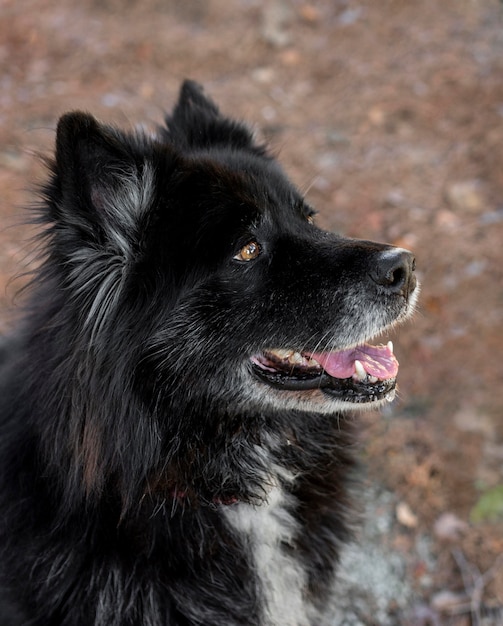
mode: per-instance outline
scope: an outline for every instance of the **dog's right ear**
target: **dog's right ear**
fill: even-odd
[[[161,130],[162,134],[177,147],[186,150],[210,149],[214,147],[227,147],[250,151],[260,155],[266,155],[266,147],[256,144],[252,133],[246,125],[223,116],[214,102],[204,94],[202,87],[192,80],[185,80],[181,87],[178,101],[171,115],[166,116],[166,128]]]
[[[55,184],[59,201],[51,207],[51,220],[78,233],[81,243],[100,243],[122,255],[129,254],[138,237],[139,226],[153,201],[155,181],[151,143],[140,135],[126,134],[110,126],[102,124],[89,114],[78,112],[64,114],[59,122],[56,141]]]
[[[55,266],[67,276],[69,298],[73,298],[75,307],[82,315],[84,328],[90,329],[92,342],[107,323],[111,323],[126,279],[135,265],[142,257],[152,222],[156,199],[156,173],[161,167],[165,181],[176,158],[171,148],[162,146],[140,133],[124,133],[110,126],[101,123],[86,113],[75,112],[64,115],[58,123],[55,160],[51,165],[53,176],[45,191],[47,213],[41,217],[50,226],[44,232],[50,240],[50,252],[58,258]]]

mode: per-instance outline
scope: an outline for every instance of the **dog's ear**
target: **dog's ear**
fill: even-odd
[[[73,229],[83,241],[106,244],[107,248],[113,247],[116,253],[126,254],[131,251],[131,245],[138,235],[139,225],[153,202],[155,179],[152,163],[146,155],[147,140],[135,135],[126,135],[111,127],[102,124],[89,114],[75,112],[64,115],[59,121],[56,141],[55,182],[60,200],[53,208],[52,220]]]
[[[166,116],[166,127],[163,133],[174,145],[184,150],[189,150],[209,149],[213,147],[227,147],[247,150],[260,155],[266,155],[265,147],[255,143],[253,135],[246,125],[222,116],[218,108],[212,100],[205,96],[201,87],[193,81],[185,80],[181,87],[179,99],[171,115]]]

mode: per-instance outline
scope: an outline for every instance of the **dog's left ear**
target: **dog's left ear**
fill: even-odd
[[[190,150],[210,149],[214,147],[229,147],[253,152],[262,156],[266,154],[266,148],[255,143],[252,133],[245,124],[230,119],[223,116],[213,101],[203,94],[202,87],[193,81],[187,80],[181,86],[179,100],[171,115],[166,116],[166,129],[161,130],[165,137],[175,145],[183,150]]]

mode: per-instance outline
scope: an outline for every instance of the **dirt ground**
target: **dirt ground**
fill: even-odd
[[[174,101],[181,80],[188,76],[202,83],[224,112],[249,121],[273,146],[289,174],[319,211],[319,224],[349,235],[391,242],[415,250],[422,289],[420,309],[414,320],[393,334],[400,365],[400,398],[384,412],[363,415],[361,455],[366,466],[365,519],[359,540],[368,556],[352,581],[353,564],[346,569],[347,607],[335,625],[503,625],[503,268],[503,5],[495,0],[269,0],[67,0],[0,0],[0,333],[8,330],[16,293],[24,279],[8,280],[31,263],[22,207],[33,202],[32,184],[43,180],[44,172],[36,153],[51,153],[57,116],[70,109],[86,109],[105,120],[127,127],[157,123]]]

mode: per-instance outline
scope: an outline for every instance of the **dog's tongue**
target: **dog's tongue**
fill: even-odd
[[[394,355],[390,344],[374,346],[367,344],[355,348],[334,352],[330,352],[312,353],[310,356],[319,363],[330,376],[337,378],[350,378],[355,372],[355,361],[359,360],[368,375],[373,376],[383,380],[396,377],[398,370],[398,362]]]

